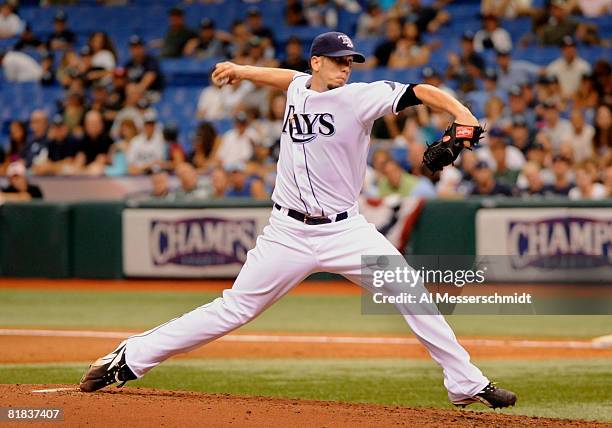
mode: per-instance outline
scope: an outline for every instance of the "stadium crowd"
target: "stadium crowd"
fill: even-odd
[[[585,16],[609,16],[612,12],[611,0],[549,0],[538,8],[529,0],[481,0],[481,28],[458,33],[460,50],[448,54],[445,70],[427,66],[440,52],[445,41],[435,35],[455,18],[445,8],[451,1],[384,0],[365,3],[353,0],[288,0],[283,4],[285,25],[337,27],[341,9],[361,11],[354,34],[360,40],[378,40],[363,69],[421,69],[422,81],[450,92],[479,113],[487,132],[480,148],[463,153],[455,166],[449,167],[433,180],[423,175],[420,165],[426,144],[435,140],[452,120],[447,115],[421,106],[379,119],[373,126],[371,157],[363,192],[370,197],[391,195],[456,198],[472,195],[499,195],[525,197],[559,196],[574,199],[601,199],[612,196],[612,76],[610,60],[610,41],[599,35],[597,26],[580,20]],[[8,126],[8,139],[0,144],[0,172],[8,177],[9,185],[0,192],[0,199],[25,199],[42,196],[40,190],[28,183],[27,175],[69,175],[106,176],[151,175],[152,198],[176,200],[248,196],[265,199],[272,193],[286,98],[284,94],[245,83],[219,88],[211,84],[202,89],[195,114],[200,122],[192,136],[181,135],[177,123],[162,123],[155,108],[167,84],[159,62],[167,58],[223,58],[242,64],[289,68],[305,72],[310,66],[300,37],[291,37],[283,46],[276,41],[274,28],[266,26],[256,5],[228,29],[218,29],[214,17],[204,17],[197,29],[188,27],[181,6],[169,9],[167,34],[161,39],[145,40],[137,34],[129,38],[129,61],[119,64],[114,41],[101,28],[93,29],[86,43],[80,44],[70,27],[68,14],[60,9],[54,16],[53,32],[44,38],[37,35],[36,24],[22,21],[12,1],[0,6],[0,38],[19,38],[13,48],[0,52],[0,62],[6,85],[34,81],[47,86],[62,86],[65,95],[54,111],[33,109],[27,123],[13,119]],[[544,66],[512,58],[517,46],[558,46],[559,58]],[[503,24],[523,15],[531,17],[533,29],[514,41]],[[580,46],[603,45],[609,54],[592,64],[580,57]],[[232,128],[220,133],[214,123],[232,119]],[[176,175],[181,186],[170,188],[170,175]],[[40,61],[27,53],[32,50],[38,52]]]

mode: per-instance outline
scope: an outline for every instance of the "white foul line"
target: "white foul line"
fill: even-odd
[[[287,335],[254,335],[232,334],[216,339],[223,342],[262,343],[304,343],[343,344],[369,344],[392,345],[416,345],[421,343],[415,338],[381,337],[347,336],[309,336]],[[612,347],[612,345],[593,341],[529,340],[516,340],[467,338],[459,341],[465,345],[492,347],[537,348],[585,349],[596,349]],[[25,336],[58,337],[103,338],[122,339],[128,337],[131,333],[127,332],[72,330],[11,329],[0,329],[0,336]]]

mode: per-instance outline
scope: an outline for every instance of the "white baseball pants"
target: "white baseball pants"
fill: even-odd
[[[342,221],[319,225],[306,225],[272,208],[270,223],[256,240],[256,247],[248,252],[247,259],[231,289],[223,291],[222,297],[144,333],[128,338],[126,349],[126,362],[136,376],[140,377],[154,367],[173,355],[194,349],[225,335],[252,320],[313,272],[323,271],[341,274],[361,286],[361,255],[400,255],[399,251],[354,209],[353,215]],[[443,370],[444,380],[451,402],[475,395],[489,383],[479,369],[471,363],[469,355],[458,342],[452,330],[442,315],[409,315],[409,309],[404,307],[400,311],[416,336]]]

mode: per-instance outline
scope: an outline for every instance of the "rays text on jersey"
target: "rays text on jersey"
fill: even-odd
[[[311,142],[319,135],[329,137],[335,133],[334,118],[332,114],[328,113],[295,113],[295,107],[290,104],[283,124],[282,133],[288,133],[294,143],[305,144]]]

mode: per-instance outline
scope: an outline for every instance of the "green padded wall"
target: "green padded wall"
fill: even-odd
[[[2,274],[6,276],[63,278],[72,276],[70,260],[70,211],[69,206],[65,204],[38,202],[8,203],[0,208],[1,261],[2,269]]]
[[[71,240],[73,276],[80,278],[122,278],[122,211],[124,207],[124,202],[79,202],[72,204]]]

